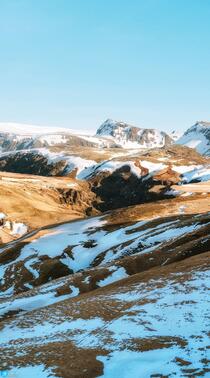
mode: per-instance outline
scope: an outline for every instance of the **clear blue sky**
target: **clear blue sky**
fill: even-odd
[[[93,131],[107,118],[112,118],[127,121],[139,126],[154,127],[161,129],[185,129],[199,119],[210,120],[210,0],[205,0],[0,0],[0,121],[23,122],[44,125],[53,125]]]

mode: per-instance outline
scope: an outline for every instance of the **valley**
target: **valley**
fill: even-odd
[[[83,135],[62,129],[55,131],[30,126],[31,133],[25,134],[25,128],[20,125],[11,125],[11,133],[0,124],[0,332],[1,349],[0,370],[8,372],[16,377],[76,377],[88,378],[137,377],[141,378],[156,377],[208,377],[210,373],[209,362],[209,296],[210,218],[210,188],[209,125],[205,122],[198,122],[181,136],[154,129],[146,129],[107,119],[98,129],[95,135]]]

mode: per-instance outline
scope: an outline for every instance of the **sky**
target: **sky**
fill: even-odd
[[[67,127],[92,133],[107,118],[121,120],[142,127],[157,128],[163,130],[185,130],[198,120],[210,120],[210,0],[48,0],[0,0],[0,122],[17,122],[31,124]]]

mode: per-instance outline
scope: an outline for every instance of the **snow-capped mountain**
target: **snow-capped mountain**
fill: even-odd
[[[62,150],[68,148],[72,146],[83,147],[97,147],[101,144],[103,144],[103,141],[101,141],[96,138],[92,138],[88,136],[83,136],[72,134],[68,132],[50,133],[44,133],[40,135],[23,135],[5,132],[0,132],[0,152],[4,152],[29,149],[40,148],[58,147]]]
[[[96,135],[106,137],[112,138],[120,147],[129,148],[147,148],[162,147],[171,143],[172,139],[165,132],[154,129],[149,129],[136,127],[123,122],[115,121],[111,119],[107,119],[98,129]]]
[[[0,123],[0,152],[37,148],[60,147],[58,148],[64,149],[73,146],[108,148],[114,148],[119,147],[128,149],[131,148],[149,148],[162,147],[171,144],[175,139],[164,132],[154,129],[150,129],[135,127],[123,122],[114,121],[108,118],[98,129],[95,136],[85,134],[82,132],[76,132],[67,128],[43,127],[39,126],[8,123]]]
[[[210,122],[198,121],[200,122],[197,122],[184,133],[182,137],[177,140],[176,143],[179,144],[187,146],[191,148],[195,148],[199,153],[203,155],[210,156]]]
[[[182,137],[183,133],[179,132],[181,131],[174,130],[170,133],[169,134],[170,138],[175,142]]]

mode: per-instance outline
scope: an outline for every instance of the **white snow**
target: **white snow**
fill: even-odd
[[[68,294],[65,294],[57,296],[57,292],[56,290],[64,285],[64,281],[60,279],[60,281],[53,284],[52,282],[46,284],[41,287],[37,293],[27,292],[25,296],[16,296],[14,300],[13,298],[6,299],[0,303],[0,316],[2,316],[8,312],[13,311],[25,311],[29,312],[39,308],[45,307],[58,302],[62,301],[62,300],[71,298],[79,295],[79,289],[71,284],[69,287],[72,291]]]
[[[123,267],[116,269],[113,273],[106,278],[96,283],[101,287],[105,286],[114,282],[122,279],[128,277],[128,275]]]
[[[150,148],[161,147],[165,145],[165,134],[159,130],[153,129],[147,129],[139,128],[139,131],[136,131],[136,138],[132,138],[130,135],[131,130],[136,130],[136,127],[127,124],[123,122],[115,121],[111,119],[107,119],[99,128],[97,131],[97,135],[102,136],[108,137],[114,141],[118,145],[125,149],[140,148]]]
[[[183,174],[191,171],[195,169],[199,169],[202,168],[202,165],[191,165],[183,166],[174,165],[172,166],[172,170],[173,170],[181,174]]]
[[[182,192],[172,189],[168,190],[167,190],[164,194],[168,196],[172,196],[170,195],[175,196],[179,196],[181,193]]]
[[[197,122],[197,123],[187,130],[182,137],[177,140],[176,143],[179,144],[187,146],[191,148],[195,148],[198,152],[204,155],[206,154],[206,155],[210,154],[210,124],[206,122]]]
[[[190,171],[183,174],[183,181],[188,183],[194,180],[199,181],[206,181],[210,180],[210,165],[207,165],[202,167],[196,168]]]
[[[38,138],[42,143],[45,142],[50,146],[57,144],[64,144],[66,143],[68,139],[66,135],[60,134],[45,134],[47,135],[42,135],[42,136]]]
[[[141,170],[140,168],[136,166],[134,161],[126,160],[128,161],[112,160],[107,160],[92,166],[91,168],[91,166],[87,169],[81,172],[78,176],[79,179],[88,179],[91,175],[96,174],[100,172],[107,172],[112,173],[118,169],[119,169],[124,166],[129,166],[131,170],[131,172],[137,176],[137,177],[141,177]],[[140,165],[144,168],[148,168],[150,174],[154,172],[162,169],[166,167],[166,165],[162,163],[155,163],[145,160],[139,160]]]
[[[208,358],[208,334],[209,320],[208,316],[209,300],[208,292],[210,281],[209,271],[189,272],[191,273],[178,274],[172,273],[166,282],[164,278],[150,279],[146,285],[144,281],[128,287],[126,285],[116,288],[110,295],[98,294],[99,304],[101,299],[105,300],[104,305],[109,304],[110,310],[120,308],[119,314],[111,320],[106,321],[98,317],[84,319],[80,317],[73,318],[58,308],[53,313],[50,309],[44,312],[45,316],[35,314],[30,317],[26,315],[24,319],[24,328],[22,324],[22,319],[16,319],[4,324],[1,333],[1,348],[11,349],[11,353],[24,352],[25,347],[36,346],[69,340],[80,348],[90,349],[94,348],[107,349],[108,355],[100,355],[96,358],[104,363],[104,370],[100,378],[113,378],[117,377],[128,378],[135,377],[148,378],[154,375],[185,378],[186,367],[177,362],[177,357],[189,362],[189,369],[196,369],[196,373],[202,372],[205,367],[205,362]],[[144,345],[145,341],[150,340],[152,346],[144,351],[134,349],[135,340]],[[153,338],[162,343],[162,348],[152,343]],[[122,306],[124,299],[126,306]]]
[[[4,213],[0,212],[0,220],[4,219],[6,216]]]
[[[129,226],[119,227],[110,231],[106,231],[106,217],[102,216],[73,222],[58,226],[50,230],[48,234],[36,238],[31,242],[22,248],[18,257],[8,263],[1,266],[0,278],[5,279],[5,272],[11,271],[11,268],[16,269],[16,265],[19,261],[23,261],[26,268],[35,278],[39,278],[38,265],[39,267],[40,257],[46,255],[51,258],[59,257],[60,261],[75,273],[83,269],[89,268],[93,262],[98,256],[103,256],[99,265],[100,267],[107,263],[112,262],[128,254],[143,254],[148,253],[161,246],[162,243],[189,233],[203,226],[202,221],[200,224],[198,216],[193,224],[183,224],[179,225],[179,220],[173,221],[164,221],[155,226],[150,226],[148,221],[140,221]],[[125,272],[121,269],[105,279],[104,284],[122,278]],[[67,255],[64,251],[68,246],[72,246],[71,252],[72,256]],[[94,240],[94,244],[90,249],[87,245],[90,240]],[[5,292],[2,292],[0,296],[5,297]],[[145,229],[145,224],[149,225]]]
[[[81,134],[85,132],[80,130],[75,130],[68,128],[54,127],[33,125],[31,124],[18,123],[10,122],[0,122],[0,132],[5,133],[13,134],[17,134],[17,136],[25,136],[23,137],[30,136],[36,136],[46,134],[64,133],[71,134]]]
[[[67,187],[74,188],[78,188],[78,184],[76,183],[69,183],[68,182]]]
[[[150,174],[151,173],[159,170],[165,169],[166,165],[162,163],[155,163],[148,161],[144,160],[140,160],[140,162],[143,167],[148,169]]]
[[[81,178],[82,178],[83,173],[85,176],[86,171],[88,168],[92,168],[96,163],[95,161],[81,158],[81,157],[73,155],[68,155],[63,152],[57,153],[52,152],[47,149],[48,148],[35,148],[37,149],[21,150],[21,154],[31,154],[44,156],[47,160],[48,165],[49,164],[55,164],[62,161],[65,163],[65,167],[66,175],[74,170],[77,170],[77,174],[76,177]],[[4,152],[1,156],[5,156],[14,155],[20,153],[20,151],[10,151],[8,152]],[[13,178],[9,178],[10,181],[14,181],[17,179]]]
[[[44,378],[57,377],[52,373],[51,373],[50,369],[45,367],[44,365],[28,365],[30,366],[20,367],[12,367],[11,369],[7,370],[1,370],[1,376],[11,378],[9,377],[20,378]]]
[[[204,365],[201,361],[208,356],[208,339],[207,335],[208,323],[208,308],[209,302],[207,293],[210,281],[210,277],[209,272],[194,273],[191,280],[186,280],[182,283],[176,282],[176,278],[172,276],[168,283],[159,289],[154,289],[154,283],[151,279],[151,291],[144,289],[143,284],[140,284],[138,294],[142,305],[134,305],[128,309],[128,314],[116,319],[109,324],[107,324],[106,331],[112,332],[116,341],[114,351],[107,356],[99,356],[98,360],[102,361],[104,365],[104,372],[100,378],[113,378],[119,376],[123,378],[137,377],[146,378],[157,375],[184,377],[186,376],[180,364],[176,363],[176,358],[181,358],[189,362],[189,369],[197,369],[197,374]],[[127,349],[128,345],[128,341],[137,338],[143,339],[150,338],[172,337],[172,344],[161,349],[156,348],[141,352]],[[138,296],[130,292],[124,299],[125,301],[136,300]],[[109,300],[118,299],[122,301],[122,294],[117,294],[108,298]],[[173,337],[187,343],[185,346],[173,341]],[[119,346],[125,345],[124,349]],[[134,313],[135,311],[135,315],[128,315]]]
[[[174,142],[181,138],[181,137],[183,134],[182,132],[175,130],[171,131],[173,132],[169,132],[169,135]]]
[[[25,234],[26,233],[27,233],[28,228],[24,223],[12,222],[12,226],[11,235],[17,235],[21,236]]]

